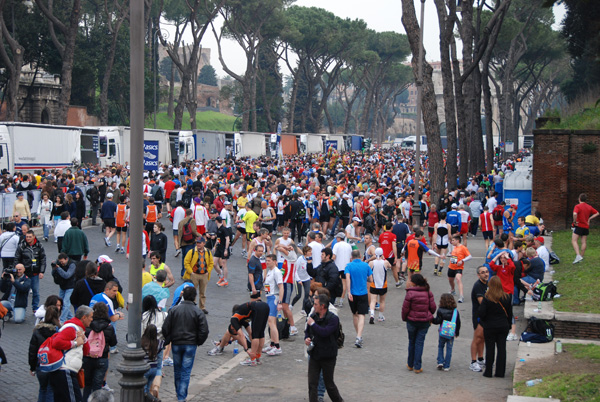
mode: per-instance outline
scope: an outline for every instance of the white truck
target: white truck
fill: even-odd
[[[19,171],[26,172],[42,169],[68,168],[81,162],[81,127],[51,126],[39,124],[12,122],[3,122],[0,126],[0,170],[5,169],[11,172]]]
[[[264,133],[238,132],[234,134],[234,152],[236,158],[247,157],[258,158],[267,154],[267,141]]]
[[[82,136],[85,142],[89,142],[90,136],[93,143],[98,143],[91,150],[96,152],[96,161],[103,167],[109,166],[113,163],[122,164],[131,163],[131,157],[130,143],[131,131],[130,127],[114,126],[102,126],[98,127],[84,127]],[[169,164],[172,162],[171,153],[171,148],[169,132],[165,130],[151,129],[144,129],[144,149],[140,152],[144,153],[146,169],[156,167],[161,163]],[[85,163],[88,159],[93,159],[93,155],[89,155],[83,158]],[[88,151],[89,147],[84,147],[84,151]]]
[[[300,134],[300,154],[322,153],[324,151],[325,143],[326,136],[319,134]]]

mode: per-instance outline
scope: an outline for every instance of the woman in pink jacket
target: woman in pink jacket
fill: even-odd
[[[419,374],[423,371],[421,367],[422,363],[422,356],[425,338],[434,314],[436,310],[436,304],[428,283],[426,279],[420,274],[413,274],[407,285],[407,292],[402,309],[402,320],[406,321],[409,341],[407,366],[408,370]]]

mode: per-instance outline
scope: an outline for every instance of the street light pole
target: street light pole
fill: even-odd
[[[418,72],[416,84],[417,86],[416,124],[416,147],[415,170],[415,195],[413,201],[413,223],[420,226],[421,224],[421,210],[419,201],[420,195],[420,174],[421,166],[420,162],[421,140],[422,99],[423,73],[423,59],[424,47],[423,42],[424,28],[425,0],[421,0],[420,30],[418,64]]]
[[[144,402],[144,387],[147,382],[144,375],[150,366],[144,361],[145,353],[141,347],[141,278],[140,269],[142,265],[142,226],[143,204],[142,187],[143,165],[144,112],[144,0],[132,0],[130,8],[130,83],[131,87],[130,94],[131,113],[130,118],[131,128],[130,149],[139,151],[131,153],[130,199],[131,205],[130,236],[134,239],[130,246],[129,287],[126,302],[128,306],[128,320],[127,347],[123,352],[123,361],[116,369],[123,375],[119,382],[121,387],[120,400],[130,402]]]

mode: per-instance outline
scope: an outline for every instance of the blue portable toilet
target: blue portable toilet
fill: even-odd
[[[526,216],[531,214],[532,194],[532,177],[531,166],[526,163],[520,163],[515,167],[515,171],[507,172],[504,179],[504,199],[507,205],[516,204],[518,207],[517,216]]]

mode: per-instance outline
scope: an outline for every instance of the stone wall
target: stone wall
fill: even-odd
[[[579,194],[585,192],[588,196],[588,203],[598,209],[600,208],[600,177],[600,130],[586,131],[558,130],[534,130],[532,207],[541,212],[546,226],[551,230],[560,230],[570,227],[572,220],[572,212],[574,207],[578,202]],[[590,144],[594,145],[596,149],[590,152]],[[592,225],[599,225],[600,221],[594,220]]]

